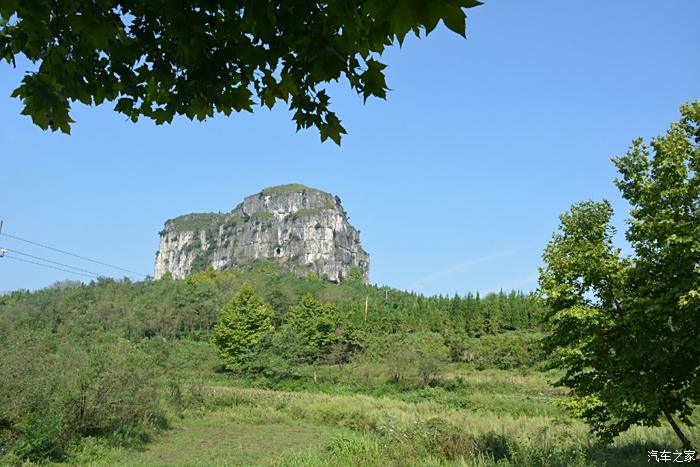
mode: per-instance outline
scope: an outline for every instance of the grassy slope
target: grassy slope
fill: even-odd
[[[647,449],[672,449],[678,444],[670,428],[634,428],[619,438],[613,446],[597,447],[584,424],[569,417],[556,404],[565,393],[549,385],[553,374],[507,370],[474,370],[465,365],[453,365],[449,377],[460,381],[457,393],[466,395],[466,408],[455,407],[450,399],[452,393],[436,388],[405,390],[383,396],[360,394],[329,394],[322,391],[325,379],[336,377],[338,392],[343,392],[343,381],[350,381],[353,373],[363,368],[327,367],[317,371],[317,384],[310,377],[304,390],[288,391],[248,387],[252,381],[219,377],[198,383],[202,406],[186,409],[172,429],[161,434],[142,451],[116,449],[86,450],[68,463],[92,465],[279,465],[287,466],[392,465],[642,465],[647,463]],[[446,427],[442,438],[436,435],[432,425],[437,420]],[[696,429],[689,433],[697,439],[700,430]]]

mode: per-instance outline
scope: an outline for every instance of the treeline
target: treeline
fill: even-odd
[[[254,263],[245,270],[205,271],[193,274],[184,280],[173,280],[167,277],[157,281],[132,282],[128,280],[101,279],[87,284],[64,282],[35,292],[19,291],[0,296],[0,325],[24,325],[66,335],[89,335],[95,332],[110,331],[133,341],[155,336],[173,338],[208,339],[212,327],[219,319],[218,312],[245,283],[249,283],[273,311],[272,324],[280,325],[289,311],[305,294],[311,294],[323,303],[335,305],[337,311],[356,328],[370,334],[396,333],[422,331],[473,336],[496,333],[505,330],[529,329],[539,327],[544,307],[534,296],[520,292],[494,293],[481,297],[477,294],[430,297],[389,288],[354,283],[330,284],[312,275],[302,279],[268,262]]]

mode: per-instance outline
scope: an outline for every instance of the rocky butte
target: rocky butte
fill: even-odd
[[[173,278],[183,278],[190,273],[212,268],[219,270],[236,267],[260,259],[270,259],[300,276],[312,272],[330,281],[341,283],[355,266],[367,282],[369,269],[369,256],[361,246],[358,231],[351,225],[338,197],[297,183],[263,189],[260,193],[247,197],[229,213],[192,213],[168,220],[160,234],[160,243],[155,262],[155,274],[156,280],[169,272]]]

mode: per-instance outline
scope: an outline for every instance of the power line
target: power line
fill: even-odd
[[[3,259],[10,259],[27,263],[45,267],[69,273],[87,277],[92,278],[99,278],[99,276],[92,275],[70,270],[57,267],[41,263],[23,259],[11,256],[5,255]]]
[[[116,266],[79,255],[63,250],[56,248],[37,242],[25,239],[12,235],[0,231],[0,235],[1,235],[30,244],[51,250],[87,261],[109,267],[115,269],[145,277],[148,275]]]
[[[76,267],[63,263],[58,262],[44,258],[36,256],[8,248],[7,251],[24,256],[60,266],[72,269],[79,271],[98,277],[101,275],[92,271]]]

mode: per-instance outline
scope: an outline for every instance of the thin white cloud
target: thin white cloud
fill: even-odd
[[[436,280],[441,279],[473,266],[491,261],[497,259],[513,255],[528,248],[518,248],[516,249],[510,249],[490,254],[479,258],[467,260],[453,265],[445,269],[425,276],[415,281],[411,288],[419,287]]]

